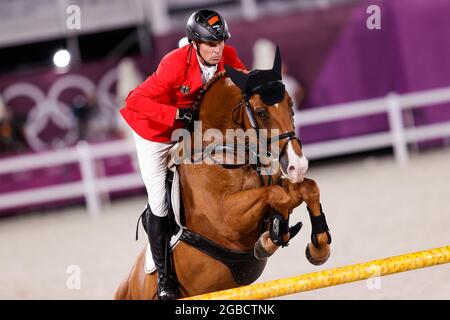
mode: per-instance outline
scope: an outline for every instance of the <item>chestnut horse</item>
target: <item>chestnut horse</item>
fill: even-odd
[[[207,85],[195,105],[199,107],[199,118],[202,122],[203,133],[212,127],[219,130],[225,135],[226,129],[278,129],[282,134],[277,137],[268,137],[274,141],[278,141],[280,170],[272,176],[260,175],[253,165],[243,165],[232,167],[216,164],[195,163],[178,165],[178,169],[185,216],[185,227],[192,232],[175,247],[172,253],[172,261],[179,285],[180,298],[231,288],[256,281],[262,272],[267,258],[281,246],[286,245],[292,234],[298,232],[288,228],[289,214],[304,201],[307,205],[312,224],[311,242],[306,246],[306,256],[310,262],[316,265],[324,263],[329,257],[331,239],[319,199],[319,189],[315,181],[304,177],[308,163],[303,155],[300,140],[296,138],[293,118],[292,101],[281,82],[281,62],[278,49],[273,70],[255,70],[247,74],[227,67],[226,72],[215,76]],[[144,272],[145,248],[138,256],[129,276],[120,286],[115,295],[115,299],[155,299],[157,286],[156,271],[150,274]],[[226,263],[191,244],[190,240],[202,237],[204,243],[223,248],[221,257],[229,257]],[[237,263],[239,255],[243,257],[244,265]],[[267,213],[275,213],[271,218],[267,220]],[[281,87],[281,96],[276,97]],[[262,90],[269,84],[266,91]]]

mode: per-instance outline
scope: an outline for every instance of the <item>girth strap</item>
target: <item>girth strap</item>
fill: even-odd
[[[242,285],[247,285],[255,281],[262,273],[268,260],[266,259],[260,260],[255,258],[253,250],[249,251],[238,251],[225,248],[198,234],[187,229],[183,229],[180,240],[194,247],[215,259],[225,264],[230,270],[237,284]]]

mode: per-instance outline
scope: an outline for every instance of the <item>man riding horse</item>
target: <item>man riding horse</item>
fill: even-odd
[[[173,144],[171,137],[173,131],[184,126],[189,128],[196,117],[192,106],[201,89],[216,73],[224,70],[224,63],[241,70],[246,68],[237,56],[235,49],[224,42],[231,37],[227,24],[222,16],[213,10],[201,10],[192,14],[187,23],[186,33],[190,43],[167,54],[161,61],[155,73],[149,77],[129,94],[126,100],[126,105],[120,112],[134,132],[138,158],[141,172],[148,196],[148,204],[147,208],[148,226],[147,231],[153,257],[158,273],[158,299],[177,299],[177,284],[170,262],[166,263],[165,257],[168,253],[168,210],[165,198],[166,192],[165,184],[167,165],[166,158]]]
[[[329,258],[331,238],[320,201],[320,191],[315,181],[304,177],[309,164],[303,154],[300,139],[296,137],[293,117],[292,100],[286,92],[281,77],[281,57],[278,48],[272,69],[246,72],[234,49],[223,44],[230,36],[226,23],[216,11],[200,10],[190,17],[187,25],[188,45],[173,51],[164,57],[155,73],[128,95],[122,114],[134,131],[140,168],[148,195],[148,204],[142,216],[157,274],[144,274],[145,250],[141,251],[129,276],[120,286],[115,294],[115,299],[171,299],[224,289],[253,282],[261,275],[268,257],[292,238],[301,229],[301,222],[289,228],[289,216],[302,202],[306,202],[312,225],[311,240],[305,251],[307,259],[314,265],[323,264]],[[256,149],[256,162],[233,165],[217,162],[213,164],[197,163],[180,164],[177,168],[182,197],[181,205],[184,209],[184,223],[181,227],[180,241],[171,254],[170,239],[173,231],[169,226],[168,208],[166,193],[167,157],[173,143],[175,130],[184,127],[192,131],[193,122],[197,117],[202,121],[201,132],[204,137],[210,129],[222,136],[230,129],[256,132],[257,142],[264,141],[274,149],[263,151]],[[217,145],[208,150],[213,152],[228,149],[229,145]],[[280,170],[266,172],[273,162],[278,163]],[[259,132],[271,129],[271,135],[262,137]],[[244,141],[243,146],[249,156],[249,145]],[[271,161],[265,163],[261,160],[270,154]]]

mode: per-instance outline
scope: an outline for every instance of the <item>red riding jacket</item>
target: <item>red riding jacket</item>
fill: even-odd
[[[156,142],[170,142],[172,133],[175,129],[183,127],[183,123],[175,119],[177,108],[186,108],[191,107],[202,85],[201,70],[193,46],[190,44],[174,50],[163,57],[156,71],[141,84],[128,94],[125,107],[120,110],[123,117],[131,128],[142,137],[148,140]],[[246,69],[237,56],[236,50],[230,46],[225,45],[222,57],[218,65],[217,72],[224,71],[224,63],[238,69]]]

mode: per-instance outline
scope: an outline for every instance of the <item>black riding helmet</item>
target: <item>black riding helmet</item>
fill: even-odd
[[[200,10],[193,13],[188,20],[186,30],[186,34],[189,42],[193,41],[200,42],[207,42],[220,41],[225,40],[231,37],[228,28],[227,24],[223,17],[220,14],[213,10],[203,9],[205,10]]]

